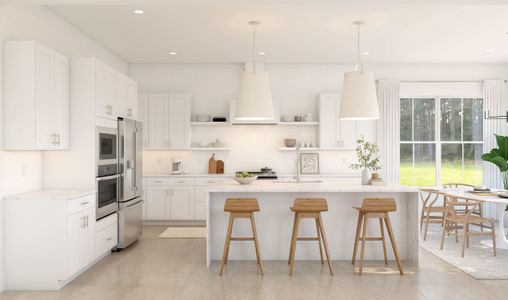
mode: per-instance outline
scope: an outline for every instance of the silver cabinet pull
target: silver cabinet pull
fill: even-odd
[[[157,181],[154,181],[154,183],[161,183],[163,182],[159,180],[155,180]]]
[[[81,205],[85,205],[89,203],[87,200],[86,202],[82,202],[80,203]]]
[[[112,240],[112,237],[110,237],[105,240],[110,241]]]
[[[81,226],[84,230],[85,226],[85,217],[84,216],[80,219],[82,220],[81,224],[82,222]]]
[[[207,183],[215,183],[215,181],[207,181]]]
[[[60,134],[58,134],[60,133],[56,134],[57,141],[56,142],[57,145],[60,145]]]
[[[185,183],[187,181],[181,180],[179,181],[176,182],[178,183]]]

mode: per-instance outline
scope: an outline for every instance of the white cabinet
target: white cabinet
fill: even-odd
[[[95,193],[86,193],[63,191],[38,191],[5,198],[3,211],[4,231],[5,287],[10,290],[58,290],[69,281],[92,264],[96,258],[96,244]]]
[[[368,141],[377,142],[377,134],[376,130],[377,122],[376,120],[364,120],[360,121],[344,120],[338,119],[339,111],[340,94],[321,94],[319,100],[319,115],[320,120],[319,137],[319,144],[321,149],[326,150],[341,149],[350,150],[355,149],[356,141],[360,135],[364,135]]]
[[[4,149],[9,150],[60,150],[69,148],[69,63],[68,58],[53,50],[33,41],[6,41],[4,51],[4,107],[3,111],[4,123]]]
[[[95,208],[91,208],[80,212],[79,212],[69,216],[67,221],[68,225],[67,238],[68,242],[67,259],[67,276],[71,277],[79,271],[84,268],[94,260],[95,256]]]
[[[114,213],[96,222],[95,245],[95,258],[99,258],[108,253],[118,244],[118,214]]]
[[[169,131],[169,96],[166,94],[151,94],[148,98],[148,139],[149,149],[165,149],[170,148]]]
[[[149,116],[148,95],[146,94],[139,94],[138,99],[138,120],[142,122],[142,127],[143,149],[145,150],[149,148],[148,140],[149,138],[149,121],[148,114]]]
[[[146,207],[146,220],[169,220],[170,216],[170,186],[148,186],[144,188],[147,190]]]
[[[118,74],[118,83],[117,100],[119,104],[119,116],[122,117],[137,120],[138,118],[138,102],[137,83],[131,79],[125,76]]]
[[[112,119],[116,120],[118,115],[118,88],[120,84],[115,71],[110,67],[96,60],[96,74],[95,78],[96,82],[96,116],[106,118]]]
[[[170,202],[171,204],[170,213],[171,211],[170,218],[172,220],[194,220],[194,186],[173,186],[171,189],[171,198]]]
[[[207,192],[208,186],[200,186],[196,185],[195,190],[195,219],[198,220],[206,220],[206,209]]]
[[[182,220],[195,220],[195,192],[194,179],[192,178],[179,179],[173,178],[148,178],[145,188],[146,192],[146,214],[144,220],[159,221]]]
[[[173,95],[163,94],[141,94],[139,97],[139,105],[142,106],[143,115],[142,117],[147,125],[144,130],[144,135],[148,140],[144,141],[145,149],[157,150],[172,149],[186,149],[190,148],[191,135],[190,131],[191,109],[191,99],[190,95],[184,94],[177,94]]]

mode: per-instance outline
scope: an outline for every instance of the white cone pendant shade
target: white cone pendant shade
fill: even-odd
[[[352,23],[357,27],[358,40],[357,41],[357,62],[355,71],[347,72],[344,75],[342,94],[340,102],[339,119],[346,120],[360,120],[379,119],[379,110],[376,89],[374,76],[372,72],[364,71],[360,61],[360,26],[365,23],[362,21],[356,21]]]
[[[272,97],[271,84],[269,74],[263,70],[259,70],[254,73],[246,70],[241,73],[239,92],[237,101],[235,118],[238,120],[270,120],[274,119],[274,110]]]
[[[340,102],[339,118],[345,120],[358,120],[379,119],[379,111],[374,76],[372,72],[364,71],[345,72],[341,99]]]

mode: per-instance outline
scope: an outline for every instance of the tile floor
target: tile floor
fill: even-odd
[[[314,261],[296,262],[294,273],[292,277],[287,276],[287,263],[282,261],[265,262],[265,277],[258,276],[255,262],[230,262],[223,277],[218,277],[219,263],[215,262],[209,270],[205,266],[205,241],[201,239],[158,239],[157,236],[164,230],[166,226],[146,226],[143,238],[130,248],[107,257],[61,290],[56,292],[5,292],[0,294],[0,300],[7,299],[172,299],[391,299],[450,299],[508,299],[508,281],[476,280],[423,250],[419,272],[409,272],[404,276],[399,276],[397,272],[386,272],[381,263],[375,262],[367,262],[370,267],[360,278],[349,261],[334,261],[335,276],[331,277],[325,267]]]

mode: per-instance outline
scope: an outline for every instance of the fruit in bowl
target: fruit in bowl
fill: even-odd
[[[245,172],[236,172],[234,177],[233,177],[238,183],[243,184],[249,184],[256,180],[257,178],[258,177],[254,175],[244,171]]]

